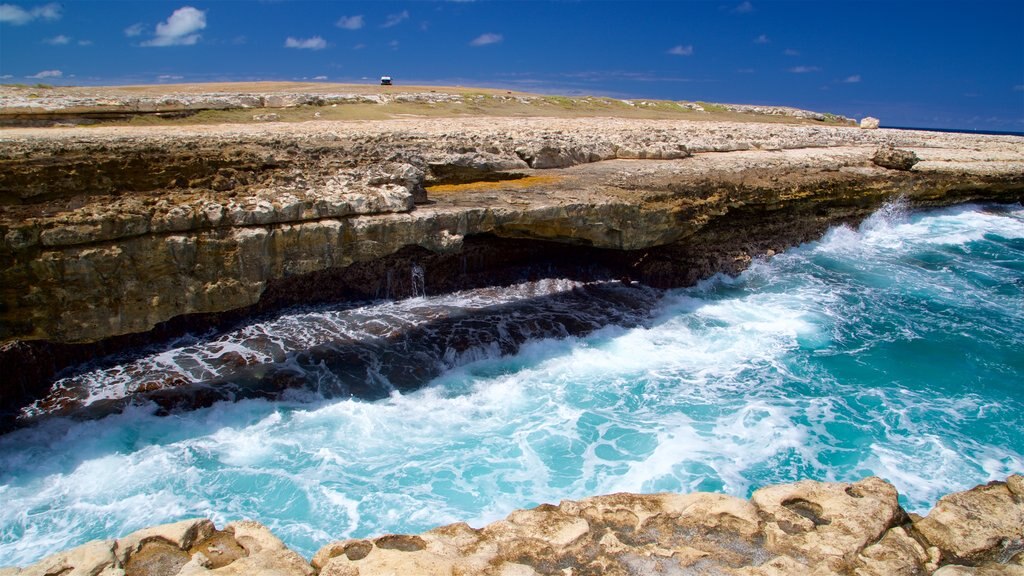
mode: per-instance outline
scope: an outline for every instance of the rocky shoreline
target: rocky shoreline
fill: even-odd
[[[0,568],[0,576],[50,576],[63,575],[182,576],[202,574],[287,576],[482,575],[598,574],[609,575],[654,574],[790,575],[795,574],[889,576],[934,574],[944,576],[985,576],[1024,574],[1024,477],[1015,476],[942,497],[926,517],[906,513],[899,504],[896,488],[875,476],[852,483],[801,482],[760,488],[747,500],[714,493],[672,494],[615,494],[516,511],[505,519],[477,529],[462,523],[440,527],[418,535],[390,535],[333,542],[320,549],[309,562],[289,548],[268,529],[255,521],[232,522],[219,531],[209,519],[195,519],[144,529],[114,540],[95,541],[45,558],[27,568]]]
[[[0,430],[19,425],[19,409],[46,397],[55,373],[79,362],[187,332],[221,326],[297,304],[407,296],[421,289],[434,293],[553,274],[571,278],[636,280],[657,287],[687,286],[719,272],[738,273],[754,259],[820,236],[831,225],[857,223],[886,203],[899,199],[912,209],[973,201],[1020,202],[1024,197],[1024,138],[796,124],[607,118],[521,118],[467,117],[345,122],[270,123],[151,128],[131,127],[12,129],[0,131],[0,369],[11,376],[0,390]],[[168,382],[158,388],[188,387],[189,383]],[[417,285],[409,281],[413,270],[423,271]]]

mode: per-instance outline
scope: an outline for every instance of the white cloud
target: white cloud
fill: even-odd
[[[798,74],[805,73],[815,72],[820,71],[820,68],[816,66],[798,66],[787,69],[789,72]]]
[[[391,40],[388,45],[393,49],[397,50],[400,44],[398,40]]]
[[[668,50],[668,54],[680,56],[690,56],[694,54],[694,49],[692,45],[678,45]]]
[[[799,56],[800,52],[794,49],[788,49],[788,48],[783,51],[783,55],[790,56]]]
[[[48,4],[27,10],[17,5],[11,4],[0,4],[0,22],[10,23],[14,25],[23,25],[38,19],[47,20],[58,20],[61,16],[61,5],[54,3]]]
[[[343,16],[336,22],[336,26],[343,29],[352,30],[357,30],[363,28],[365,24],[364,17],[361,15],[356,15],[354,16]]]
[[[327,47],[327,43],[321,36],[316,36],[306,39],[299,39],[291,37],[286,38],[285,47],[290,48],[316,50],[321,50]]]
[[[395,26],[406,20],[410,17],[409,13],[406,9],[401,12],[396,14],[392,14],[388,16],[385,22],[381,27],[387,28]]]
[[[180,80],[184,79],[184,77],[180,75],[162,74],[157,77],[157,80],[161,82],[173,81]]]
[[[474,39],[470,43],[471,46],[482,46],[499,43],[503,41],[503,37],[501,34],[491,33],[484,33]]]
[[[328,79],[328,77],[324,75],[321,75],[311,78],[315,81],[323,81]]]
[[[70,43],[71,38],[65,35],[59,35],[54,37],[44,39],[43,42],[47,44],[54,45],[65,45]]]
[[[1013,91],[1024,92],[1024,84],[1020,84],[1022,85],[1016,85],[1013,87]]]
[[[759,44],[766,44],[770,43],[770,39],[768,38],[766,34],[760,34],[759,36],[754,39],[754,43]]]
[[[732,12],[742,14],[749,13],[754,11],[754,7],[750,1],[745,0],[738,5],[732,9]]]
[[[0,75],[0,79],[9,79],[13,78],[13,75],[9,74],[4,74],[6,75]]]
[[[154,38],[142,43],[143,46],[150,46],[159,47],[181,45],[193,45],[197,43],[200,37],[199,31],[206,28],[206,12],[189,6],[185,6],[174,11],[167,21],[157,24]]]
[[[845,83],[857,83],[861,82],[861,77],[858,73],[858,75],[852,75],[847,77],[842,81]]]
[[[89,46],[93,45],[93,41],[92,40],[82,39],[84,40],[80,40],[76,43],[80,46]]]
[[[352,49],[355,50],[361,50],[365,48],[366,48],[366,44],[362,43],[360,43],[355,45],[354,45]]]
[[[45,70],[37,73],[37,74],[25,77],[27,78],[37,79],[56,78],[61,78],[63,75],[62,71],[58,70]]]
[[[127,27],[123,31],[126,37],[135,37],[139,36],[143,33],[145,28],[144,24],[140,23],[136,23]]]

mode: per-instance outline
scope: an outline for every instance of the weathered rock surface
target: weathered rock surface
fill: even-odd
[[[920,160],[914,152],[895,148],[891,144],[879,148],[872,159],[873,163],[881,167],[890,169],[907,171],[912,169]]]
[[[183,576],[194,574],[368,576],[402,574],[426,576],[576,574],[705,574],[777,576],[797,574],[877,576],[1021,574],[1024,570],[1023,499],[1020,490],[1024,477],[1018,476],[944,497],[926,518],[912,518],[898,505],[896,489],[874,476],[854,483],[823,483],[811,481],[761,488],[748,501],[720,494],[613,494],[512,512],[507,518],[476,530],[463,523],[441,527],[419,535],[391,535],[329,543],[316,553],[309,565],[264,528],[255,522],[234,522],[219,532],[209,520],[189,520],[136,532],[118,540],[98,541],[48,557],[25,569],[0,569],[2,576],[70,575]]]
[[[1,575],[36,576],[184,576],[209,574],[224,575],[311,576],[315,572],[302,557],[289,549],[263,525],[248,520],[229,524],[222,530],[217,530],[210,520],[194,519],[140,530],[120,539],[91,542],[77,548],[50,556],[25,569],[0,569]]]
[[[880,124],[879,119],[870,116],[862,119],[859,124],[860,128],[865,129],[871,130],[878,129]]]
[[[847,220],[901,194],[919,204],[943,204],[978,198],[1014,201],[1024,188],[1024,140],[1011,137],[975,137],[891,131],[864,132],[842,128],[668,121],[473,119],[455,126],[441,120],[208,127],[173,129],[8,130],[0,134],[0,280],[3,286],[0,339],[86,342],[147,330],[177,315],[222,312],[255,304],[271,281],[381,258],[410,245],[437,251],[458,251],[460,237],[484,234],[555,241],[618,250],[640,250],[677,244],[741,214],[817,213],[834,222]],[[880,144],[901,146],[922,159],[906,175],[874,167],[872,155]],[[424,206],[426,185],[520,177],[486,189],[467,187],[438,193]],[[684,262],[679,262],[677,284],[695,280]],[[782,246],[807,237],[779,239]]]
[[[579,267],[599,266],[609,278],[629,278],[657,286],[687,285],[718,272],[737,273],[756,256],[815,238],[831,225],[857,222],[888,201],[901,197],[911,206],[935,206],[975,200],[1016,202],[1024,198],[1024,138],[1008,136],[984,136],[802,125],[621,119],[477,118],[355,122],[272,123],[165,128],[13,129],[0,131],[0,371],[14,375],[0,386],[0,420],[44,395],[53,373],[68,365],[134,342],[133,337],[157,329],[171,336],[177,321],[189,329],[224,317],[321,299],[403,296],[402,287],[385,289],[393,266],[430,262],[428,269],[452,272],[427,274],[425,287],[429,292],[459,288],[510,264],[506,244],[486,252],[490,238],[579,248]],[[879,148],[918,157],[910,170],[879,167]],[[469,238],[477,251],[476,268],[457,265]],[[544,268],[551,250],[535,249],[532,263]]]

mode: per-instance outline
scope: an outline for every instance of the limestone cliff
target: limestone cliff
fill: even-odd
[[[47,557],[26,569],[0,569],[0,576],[39,576],[61,574],[156,576],[216,574],[300,576],[469,575],[568,575],[701,574],[781,576],[799,574],[876,576],[1024,574],[1024,477],[1017,476],[943,497],[925,518],[907,514],[899,505],[895,487],[873,476],[854,483],[823,483],[806,481],[757,489],[749,501],[720,494],[614,494],[513,512],[505,519],[477,529],[461,523],[437,528],[420,535],[390,535],[329,543],[308,563],[257,522],[235,522],[218,531],[210,520],[189,520],[139,531],[115,540],[97,541]]]
[[[502,279],[503,271],[549,263],[568,276],[584,264],[611,277],[626,277],[659,286],[686,285],[720,271],[736,273],[754,257],[817,237],[830,225],[856,222],[887,202],[901,197],[912,206],[934,206],[974,200],[1016,202],[1024,198],[1024,139],[808,125],[589,118],[451,118],[352,122],[318,122],[152,128],[118,127],[3,130],[0,134],[0,366],[13,377],[0,392],[0,408],[8,410],[39,396],[52,374],[69,363],[161,334],[301,302],[335,298],[404,296],[410,288],[386,283],[390,270],[426,263],[428,292]]]

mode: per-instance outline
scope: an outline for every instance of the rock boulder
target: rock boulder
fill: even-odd
[[[879,128],[880,123],[879,119],[870,116],[862,119],[861,120],[859,125],[861,129],[875,129]]]

